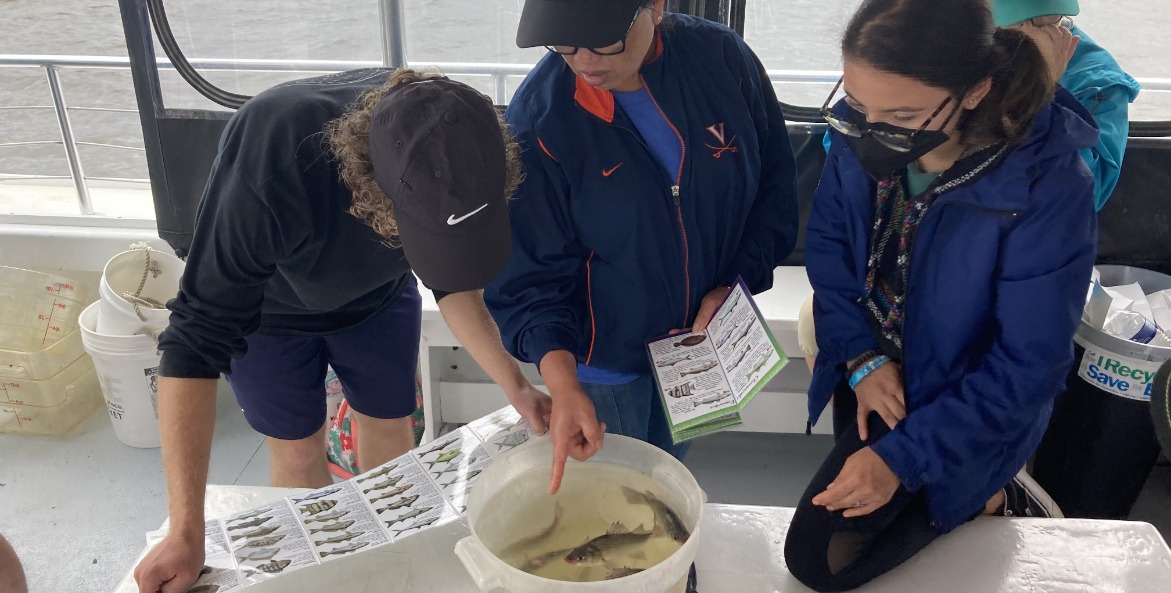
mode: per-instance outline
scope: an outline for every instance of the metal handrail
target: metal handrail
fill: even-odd
[[[76,141],[68,111],[93,111],[135,113],[136,109],[68,106],[60,87],[59,71],[63,69],[130,69],[130,61],[128,57],[94,56],[0,54],[0,67],[31,67],[45,70],[53,105],[30,105],[0,106],[0,109],[16,110],[27,109],[54,109],[62,140],[0,143],[0,148],[36,144],[63,144],[70,169],[70,176],[16,176],[0,174],[0,179],[24,178],[35,179],[73,179],[81,214],[93,214],[93,208],[77,149],[78,145],[95,146],[122,150],[145,151],[140,147]],[[202,58],[189,60],[192,66],[201,70],[247,72],[290,72],[323,73],[384,66],[384,61],[239,59]],[[529,64],[499,63],[439,62],[428,63],[407,61],[408,66],[418,68],[436,68],[451,76],[490,76],[494,85],[494,99],[497,104],[505,104],[507,78],[526,76],[534,66]],[[823,70],[792,70],[775,69],[766,71],[772,83],[799,83],[832,84],[841,76],[841,71]],[[1171,78],[1146,78],[1138,80],[1146,91],[1171,91]],[[174,70],[174,66],[166,58],[157,58],[157,65],[160,70]],[[383,59],[400,58],[399,50],[390,47]],[[147,180],[117,179],[121,181],[143,182]],[[87,179],[114,179],[91,177]]]

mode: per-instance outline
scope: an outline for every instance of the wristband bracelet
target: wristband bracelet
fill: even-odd
[[[864,352],[846,366],[848,373],[852,374],[867,363],[880,355],[880,352],[872,350]]]
[[[849,379],[849,387],[854,390],[858,384],[874,371],[891,360],[889,356],[881,355],[872,359],[866,364],[854,372]]]

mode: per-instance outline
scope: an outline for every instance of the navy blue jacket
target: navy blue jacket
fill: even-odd
[[[794,247],[798,222],[794,158],[779,103],[759,61],[739,37],[728,28],[689,16],[669,15],[658,43],[659,55],[640,70],[646,87],[684,143],[683,157],[677,172],[669,176],[608,91],[599,91],[579,81],[560,55],[550,53],[540,62],[517,91],[505,115],[522,145],[525,179],[510,207],[514,243],[506,269],[484,293],[509,352],[521,360],[538,363],[548,351],[573,351],[581,363],[616,372],[649,373],[645,340],[691,324],[704,294],[741,274],[753,293],[771,288],[774,269]]]
[[[940,180],[940,192],[924,217],[913,245],[906,299],[903,377],[908,416],[872,446],[910,491],[925,489],[934,527],[944,533],[970,519],[1021,468],[1037,447],[1073,359],[1072,339],[1083,308],[1096,251],[1094,180],[1078,153],[1098,140],[1092,117],[1067,91],[1059,90],[1056,100],[1036,117],[1031,137],[1012,148],[990,170],[950,183]],[[828,160],[814,199],[805,248],[807,271],[815,291],[815,326],[820,349],[809,394],[809,412],[814,423],[845,374],[845,362],[877,346],[862,303],[875,185],[835,131]]]

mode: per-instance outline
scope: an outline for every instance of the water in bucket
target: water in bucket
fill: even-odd
[[[548,472],[534,471],[520,477],[496,495],[489,506],[498,510],[480,521],[477,532],[492,552],[515,568],[537,576],[561,581],[582,582],[612,580],[635,574],[658,564],[676,552],[691,534],[665,499],[670,499],[662,487],[643,474],[603,464],[586,464],[567,474],[558,495],[547,496]]]

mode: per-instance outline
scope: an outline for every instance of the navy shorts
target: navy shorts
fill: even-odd
[[[327,364],[334,369],[343,387],[348,405],[357,412],[374,418],[389,419],[410,416],[416,409],[416,378],[421,326],[421,299],[413,278],[397,301],[376,316],[351,329],[325,336],[274,336],[254,334],[247,337],[248,350],[244,357],[232,360],[232,371],[227,377],[249,424],[260,433],[277,439],[292,440],[307,438],[321,429],[326,419],[326,396],[324,384]]]

